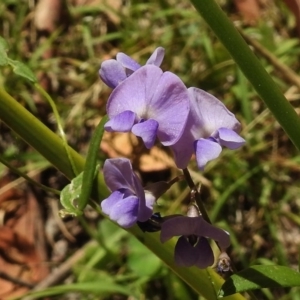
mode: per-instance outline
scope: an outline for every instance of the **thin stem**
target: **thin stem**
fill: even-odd
[[[192,192],[193,190],[195,200],[200,211],[202,215],[202,216],[205,220],[206,221],[211,224],[211,223],[210,219],[208,215],[201,199],[201,196],[196,185],[195,185],[187,168],[186,167],[183,171],[185,178],[191,190]]]
[[[50,188],[32,179],[27,175],[20,171],[16,168],[11,165],[3,159],[1,155],[0,156],[0,162],[8,168],[13,172],[27,180],[30,183],[37,186],[38,187],[45,191],[50,192],[57,195],[60,195],[60,191],[55,189]]]
[[[55,104],[54,102],[48,93],[37,83],[34,84],[35,87],[43,96],[48,102],[50,105],[53,111],[57,124],[58,130],[62,139],[64,147],[70,163],[72,167],[74,174],[74,175],[78,175],[79,173],[74,162],[71,154],[69,150],[68,145],[67,139],[62,125],[61,122],[60,117]]]

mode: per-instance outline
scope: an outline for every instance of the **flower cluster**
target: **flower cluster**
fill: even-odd
[[[236,149],[242,146],[245,142],[239,134],[241,125],[232,113],[227,109],[223,103],[212,95],[198,88],[193,87],[187,88],[178,76],[170,72],[163,72],[160,66],[164,57],[164,48],[158,47],[151,56],[143,67],[124,53],[118,53],[116,59],[111,59],[103,62],[99,71],[99,75],[103,82],[113,89],[106,106],[109,121],[105,125],[105,130],[112,132],[130,132],[141,138],[148,150],[158,141],[165,146],[169,146],[173,150],[175,162],[178,168],[185,169],[194,153],[198,166],[201,171],[209,161],[218,158],[224,146],[230,149]],[[107,159],[103,169],[105,181],[111,191],[111,195],[101,203],[102,211],[120,225],[126,228],[138,224],[143,231],[152,231],[161,230],[161,241],[165,242],[174,236],[180,236],[175,248],[175,261],[178,265],[187,266],[193,265],[204,268],[212,264],[214,260],[212,251],[207,238],[215,239],[222,250],[226,249],[230,243],[228,233],[208,223],[200,214],[183,216],[179,215],[163,217],[158,214],[153,214],[153,207],[157,199],[172,185],[166,182],[157,182],[149,187],[143,188],[128,159],[123,158]],[[195,207],[195,203],[191,200],[190,207]]]

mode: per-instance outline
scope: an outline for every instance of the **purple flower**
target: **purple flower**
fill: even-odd
[[[207,162],[216,158],[220,155],[223,145],[231,149],[235,149],[241,146],[245,143],[245,140],[238,135],[241,126],[235,117],[218,99],[206,92],[200,89],[192,87],[188,89],[190,104],[190,112],[184,132],[179,140],[172,147],[174,152],[176,165],[180,168],[186,168],[194,151],[195,153],[198,167],[203,170]]]
[[[157,136],[163,145],[168,146],[172,145],[177,142],[183,133],[189,112],[190,103],[187,89],[181,80],[174,74],[170,72],[163,72],[159,67],[149,64],[140,68],[124,81],[119,84],[113,91],[108,100],[107,107],[107,113],[110,119],[104,126],[107,131],[131,132],[137,136],[142,138],[147,148],[151,148],[154,144]]]
[[[151,217],[153,209],[153,205],[156,199],[153,195],[149,193],[145,197],[145,193],[139,179],[132,169],[132,166],[129,160],[125,158],[118,158],[114,159],[107,159],[104,164],[103,171],[105,181],[108,187],[113,193],[101,203],[101,207],[104,213],[110,217],[110,219],[116,222],[121,226],[126,228],[132,226],[138,221],[144,222]]]
[[[214,262],[214,255],[207,238],[210,238],[218,242],[221,249],[226,249],[230,244],[229,234],[225,231],[214,226],[205,221],[202,216],[193,217],[183,216],[174,216],[174,217],[167,219],[162,223],[160,239],[163,243],[175,236],[180,236],[175,247],[175,263],[178,265],[187,267],[196,266],[200,268],[205,268],[212,265]]]
[[[111,59],[104,61],[101,65],[99,72],[100,77],[104,83],[108,85],[109,87],[114,88],[142,66],[137,63],[137,62],[124,53],[121,52],[117,54],[116,59]],[[152,54],[146,63],[151,65],[160,66],[163,60],[164,56],[164,48],[158,47]]]

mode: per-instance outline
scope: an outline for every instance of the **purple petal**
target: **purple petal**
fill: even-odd
[[[187,90],[181,80],[175,75],[169,72],[163,73],[161,69],[153,65],[147,65],[140,68],[124,81],[115,88],[109,98],[107,105],[107,112],[110,118],[115,116],[124,111],[129,110],[136,113],[137,117],[145,120],[152,119],[156,120],[159,124],[157,135],[163,145],[170,145],[176,142],[183,132],[189,111],[189,102]]]
[[[108,187],[112,191],[123,189],[129,190],[134,194],[138,196],[138,198],[144,199],[144,195],[143,188],[140,182],[135,174],[132,169],[132,166],[129,160],[125,158],[117,158],[113,159],[107,159],[104,164],[103,171],[104,179]]]
[[[198,242],[196,246],[193,247],[187,240],[185,237],[180,237],[175,247],[175,263],[179,266],[190,267],[194,265],[200,268],[205,268],[212,265],[214,261],[213,253],[210,246],[208,242],[205,238],[201,238]]]
[[[198,242],[194,249],[195,252],[198,253],[197,259],[195,263],[195,266],[202,269],[202,268],[206,268],[209,266],[213,265],[214,261],[214,255],[210,245],[207,239],[205,238],[201,238]]]
[[[118,202],[123,200],[124,193],[123,193],[119,191],[114,191],[108,198],[104,199],[101,203],[101,208],[104,214],[109,215],[110,215],[114,206],[118,204]]]
[[[168,146],[172,145],[178,141],[184,130],[190,108],[189,100],[187,90],[181,79],[171,72],[165,72],[160,78],[159,83],[152,98],[149,102],[149,106],[153,112],[153,117],[159,124],[158,132],[157,136],[163,145]]]
[[[156,139],[157,131],[159,125],[158,122],[152,119],[151,119],[135,124],[132,128],[132,133],[133,133],[137,136],[141,137],[146,147],[149,149],[154,145]]]
[[[218,143],[213,141],[209,139],[200,139],[195,142],[195,148],[196,158],[199,169],[203,170],[207,162],[216,158],[221,154],[222,148]]]
[[[149,119],[148,115],[149,111],[148,104],[157,86],[162,75],[162,71],[160,68],[150,65],[140,68],[124,81],[118,85],[118,87],[114,89],[110,96],[108,100],[107,107],[107,113],[110,118],[124,111],[129,111],[135,112],[140,119]]]
[[[198,256],[201,253],[195,253],[194,248],[187,240],[184,236],[181,236],[178,240],[175,247],[174,254],[174,258],[176,265],[180,266],[189,267],[193,266],[197,260]]]
[[[192,155],[194,152],[194,144],[195,138],[192,133],[191,129],[193,126],[193,120],[189,115],[188,120],[183,133],[181,137],[175,144],[171,146],[171,148],[174,154],[174,159],[177,166],[179,168],[183,169],[187,167]]]
[[[120,190],[122,191],[126,191],[126,195],[127,197],[131,195],[137,197],[138,201],[138,210],[137,217],[139,221],[143,222],[150,218],[153,212],[153,202],[147,201],[146,204],[145,193],[139,179],[133,171],[132,166],[129,160],[125,158],[116,158],[114,159],[108,159],[105,161],[103,169],[104,179],[108,187],[112,191]],[[122,197],[124,197],[125,193],[122,193]],[[110,201],[107,206],[111,205]],[[106,204],[104,204],[106,209]]]
[[[123,67],[120,63],[113,59],[111,59],[103,62],[99,71],[99,75],[103,82],[109,86],[109,87],[114,88],[121,82],[127,78],[127,76]]]
[[[138,198],[134,196],[130,196],[130,197],[125,198],[120,201],[113,206],[109,215],[110,219],[116,222],[121,226],[125,228],[131,227],[131,226],[135,224],[138,218],[139,199]]]
[[[141,67],[137,62],[127,55],[121,52],[117,54],[116,59],[123,67],[124,68],[125,68],[127,72],[126,71],[127,76],[131,75],[133,72],[137,70]]]
[[[219,242],[220,247],[223,249],[227,248],[230,244],[229,234],[225,231],[214,226],[205,221],[202,216],[196,217],[176,216],[176,217],[165,220],[162,224],[161,234],[160,238],[162,243],[166,242],[168,240],[174,236],[184,236],[195,235],[199,237],[204,236],[212,239]]]
[[[165,49],[163,47],[159,47],[155,49],[155,50],[150,57],[146,63],[147,64],[152,64],[158,66],[159,68],[163,60],[165,52]]]
[[[244,145],[245,141],[242,137],[241,137],[234,131],[230,129],[224,128],[220,128],[218,131],[218,136],[217,138],[220,144],[229,148],[230,149],[236,149]]]
[[[191,103],[191,116],[194,121],[194,125],[192,129],[193,134],[196,140],[200,138],[207,138],[211,136],[214,132],[220,128],[227,128],[237,132],[239,132],[240,128],[240,124],[232,113],[227,109],[223,103],[212,95],[200,89],[192,87],[188,89],[189,94]]]
[[[133,112],[128,110],[123,112],[113,117],[106,123],[104,127],[106,131],[112,132],[113,131],[126,132],[130,131],[132,127],[136,120],[136,114]]]

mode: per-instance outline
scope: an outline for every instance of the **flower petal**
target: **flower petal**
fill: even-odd
[[[204,220],[202,216],[195,217],[178,216],[171,218],[165,220],[162,224],[162,226],[160,238],[162,243],[166,242],[168,240],[174,236],[185,236],[194,235],[200,237],[202,236],[210,238],[218,242],[221,248],[224,249],[230,245],[230,241],[229,234],[225,231],[210,224]]]
[[[162,70],[155,66],[151,65],[147,65],[140,68],[124,81],[117,86],[113,91],[110,96],[107,103],[107,113],[109,116],[111,118],[125,111],[129,110],[136,113],[140,119],[149,119],[149,114],[152,109],[149,109],[149,103],[157,86],[162,75]]]
[[[138,70],[141,66],[141,65],[137,63],[137,62],[127,55],[125,53],[119,52],[116,56],[116,60],[125,68],[127,72],[126,71],[127,76],[131,75],[134,71]]]
[[[153,112],[152,116],[159,124],[158,132],[157,136],[163,145],[168,146],[172,145],[178,141],[184,130],[190,109],[189,99],[187,89],[179,77],[170,72],[164,72],[160,78],[158,86],[156,86],[155,92],[149,104],[149,106]]]
[[[200,253],[195,253],[194,248],[183,235],[178,240],[175,247],[174,254],[174,258],[176,265],[180,266],[189,267],[193,266],[196,262]]]
[[[106,123],[104,127],[106,131],[112,132],[113,131],[126,132],[130,131],[136,119],[136,115],[134,112],[130,111],[127,110],[113,117]]]
[[[207,162],[216,158],[221,154],[222,148],[218,143],[213,141],[209,139],[202,139],[204,138],[197,140],[195,143],[195,150],[197,163],[200,170],[203,170]]]
[[[126,198],[125,198],[120,201],[115,205],[113,207],[109,216],[111,220],[115,221],[116,222],[121,226],[125,228],[127,228],[133,226],[136,222],[138,218],[139,199],[135,196],[131,196]]]
[[[114,191],[108,198],[104,199],[101,203],[101,208],[104,214],[109,215],[110,215],[112,211],[114,206],[118,204],[118,202],[123,200],[124,193],[123,193],[119,191]]]
[[[155,49],[155,50],[150,57],[146,63],[147,64],[152,64],[158,66],[159,68],[163,60],[165,52],[165,49],[163,47],[159,47]]]
[[[124,111],[129,110],[136,113],[137,117],[144,120],[153,119],[157,121],[159,125],[157,135],[163,145],[170,145],[176,142],[183,132],[189,111],[189,102],[187,90],[182,81],[175,75],[169,72],[163,73],[161,69],[153,65],[146,65],[137,70],[129,77],[114,89],[109,98],[107,105],[107,112],[110,119]]]
[[[245,140],[241,137],[234,131],[230,129],[224,128],[220,128],[218,131],[218,136],[217,138],[220,145],[228,147],[230,149],[236,149],[240,147],[244,144],[245,144]]]
[[[189,94],[191,103],[191,116],[194,121],[194,125],[192,129],[193,134],[196,140],[200,138],[207,138],[211,136],[214,132],[220,128],[227,128],[232,130],[236,132],[239,132],[241,126],[235,117],[225,106],[222,102],[212,95],[200,89],[192,87],[188,89]]]
[[[176,264],[180,266],[190,267],[194,265],[201,269],[206,268],[214,263],[214,256],[211,248],[207,239],[201,238],[198,242],[194,247],[188,242],[186,238],[182,236],[178,240],[178,241],[175,247],[175,255],[174,259]]]
[[[121,63],[120,63],[113,59],[109,59],[111,60],[107,60],[102,63],[99,71],[99,75],[103,82],[107,85],[112,88],[114,88],[121,82],[127,78],[127,76],[124,68]]]
[[[198,255],[197,258],[195,262],[195,266],[202,269],[202,268],[206,268],[209,266],[213,265],[214,261],[214,257],[213,252],[209,243],[207,239],[202,237],[198,242],[196,246],[194,247],[194,251],[199,254]]]
[[[140,193],[144,194],[142,185],[136,176],[132,169],[132,166],[129,159],[125,158],[115,158],[113,159],[107,159],[104,164],[103,169],[103,173],[106,184],[111,191],[121,190],[125,190],[125,189],[129,190],[134,194],[135,194],[139,197],[141,197]]]
[[[156,139],[157,131],[159,125],[158,122],[152,119],[151,119],[135,124],[132,128],[132,133],[142,138],[145,145],[149,150],[154,144]]]

